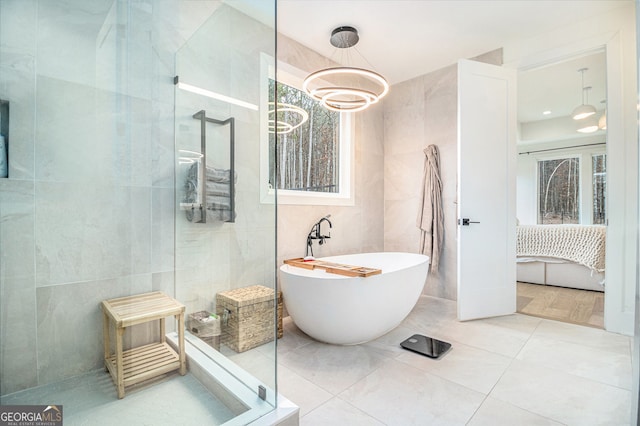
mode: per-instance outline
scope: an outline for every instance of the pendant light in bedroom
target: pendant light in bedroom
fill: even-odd
[[[571,115],[574,120],[581,120],[595,114],[596,110],[594,106],[588,104],[588,91],[592,87],[584,87],[584,72],[588,70],[588,68],[582,68],[577,71],[581,73],[581,79],[582,83],[581,87],[582,103],[577,107],[573,111]],[[585,90],[587,93],[587,102],[585,105]]]
[[[363,110],[382,99],[389,91],[389,84],[382,75],[367,69],[344,66],[339,66],[319,70],[307,76],[303,83],[303,89],[313,98],[319,101],[328,109],[341,112],[355,112]],[[352,48],[357,52],[354,46],[359,42],[358,30],[350,26],[341,26],[332,31],[330,41],[333,46],[339,49],[347,49]]]
[[[599,119],[598,121],[598,125],[599,129],[604,130],[608,129],[607,128],[606,106],[606,100],[602,100],[601,103],[604,104],[605,108],[603,113]]]

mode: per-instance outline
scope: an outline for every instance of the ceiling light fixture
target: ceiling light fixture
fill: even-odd
[[[572,118],[575,120],[580,120],[590,116],[596,113],[596,110],[594,106],[588,104],[588,91],[592,87],[584,87],[584,72],[588,70],[588,68],[582,68],[577,71],[581,73],[582,81],[582,104],[575,108],[572,113]],[[585,105],[585,90],[587,93],[587,102]]]
[[[383,76],[373,71],[361,68],[343,66],[323,69],[315,72],[306,77],[303,83],[303,88],[311,97],[320,102],[328,109],[341,112],[355,112],[363,110],[372,104],[376,103],[389,92],[389,84]],[[359,40],[358,32],[355,28],[348,26],[341,26],[332,31],[330,41],[333,46],[340,49],[346,49],[355,46]]]
[[[599,119],[598,124],[599,129],[604,130],[608,129],[607,128],[606,106],[606,100],[602,100],[601,103],[605,104],[605,109],[602,115]]]
[[[268,129],[269,133],[287,134],[291,132],[306,122],[309,118],[307,111],[297,106],[284,103],[277,103],[277,108],[275,102],[269,102],[269,110]]]
[[[580,121],[578,126],[577,131],[581,133],[591,133],[595,132],[599,130],[599,126],[598,119],[592,115]]]

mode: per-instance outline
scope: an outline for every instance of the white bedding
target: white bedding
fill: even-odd
[[[543,225],[535,226],[518,226],[517,249],[517,281],[599,291],[604,291],[605,276],[604,272],[605,258],[606,227],[602,226],[568,225]]]
[[[598,225],[526,225],[517,227],[517,244],[516,248],[518,257],[543,256],[571,261],[587,267],[597,272],[604,272],[605,260],[606,227]]]

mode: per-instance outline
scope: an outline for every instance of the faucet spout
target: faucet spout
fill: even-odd
[[[329,221],[330,214],[322,218],[316,223],[312,227],[307,237],[307,245],[306,256],[309,256],[309,251],[313,257],[313,240],[319,240],[319,245],[323,245],[325,242],[325,240],[331,238],[329,232],[329,235],[323,235],[321,229],[322,222],[326,221],[329,225],[330,230],[332,228],[332,224],[330,220]]]
[[[332,228],[332,224],[330,220],[328,219],[331,215],[329,214],[318,221],[316,225],[316,236],[318,239],[329,238],[330,238],[330,233],[329,236],[323,236],[321,230],[321,224],[326,221],[329,225],[330,229]]]

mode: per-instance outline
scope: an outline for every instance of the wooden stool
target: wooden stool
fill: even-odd
[[[181,375],[186,375],[186,363],[184,339],[184,318],[185,306],[160,291],[102,301],[103,319],[104,351],[105,367],[112,377],[117,387],[118,398],[122,399],[125,395],[125,386],[129,386],[171,371],[178,369]],[[126,327],[147,322],[159,319],[160,327],[160,342],[146,345],[128,350],[123,352],[123,337]],[[165,333],[165,320],[166,316],[174,316],[178,322],[179,352],[174,351],[166,342]],[[115,353],[111,354],[109,335],[110,323],[114,324],[116,344]]]

